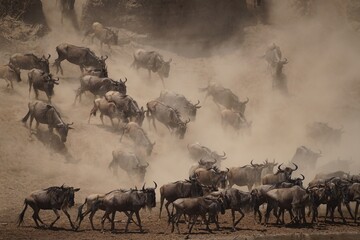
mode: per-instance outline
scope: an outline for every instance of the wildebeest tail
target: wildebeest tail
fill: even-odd
[[[29,109],[27,114],[23,117],[22,122],[25,123],[26,123],[30,115],[30,109]]]
[[[23,210],[20,214],[17,221],[17,225],[20,226],[20,225],[23,221],[25,212],[27,208],[28,204],[26,201],[26,198],[24,201],[25,206]]]
[[[87,199],[85,199],[85,202],[81,205],[79,206],[78,211],[78,215],[76,221],[80,220],[81,222],[83,220],[82,211],[82,210],[84,206],[87,202]]]

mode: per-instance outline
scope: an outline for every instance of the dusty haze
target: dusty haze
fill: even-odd
[[[44,8],[49,25],[53,31],[35,43],[30,43],[27,49],[18,49],[24,52],[33,51],[40,54],[51,54],[50,63],[57,57],[55,47],[63,42],[91,47],[98,55],[109,55],[107,62],[110,77],[117,79],[127,77],[128,94],[138,101],[139,105],[145,106],[147,102],[159,96],[162,87],[160,79],[154,73],[151,80],[147,80],[147,71],[141,69],[137,72],[130,68],[133,49],[140,48],[157,50],[167,59],[172,58],[170,77],[165,80],[166,88],[185,95],[192,102],[201,101],[202,108],[198,110],[197,121],[189,123],[184,140],[179,140],[170,135],[166,128],[157,122],[158,134],[150,127],[146,119],[143,126],[152,141],[157,141],[152,156],[147,160],[150,164],[144,181],[150,186],[154,180],[160,185],[188,177],[188,170],[193,161],[189,158],[186,145],[197,141],[219,152],[226,151],[228,158],[221,167],[241,166],[249,163],[253,158],[255,162],[262,162],[267,158],[286,163],[290,161],[297,147],[304,145],[314,150],[322,149],[323,154],[313,172],[304,173],[308,182],[317,171],[343,170],[355,175],[360,173],[358,140],[360,131],[360,97],[359,64],[360,58],[359,33],[354,31],[346,20],[341,9],[341,1],[321,1],[310,16],[299,16],[287,1],[275,1],[270,17],[272,25],[258,25],[246,28],[243,42],[237,42],[238,36],[211,50],[209,57],[186,58],[172,50],[171,44],[160,49],[134,41],[123,46],[116,46],[111,54],[105,46],[101,52],[98,42],[91,44],[88,39],[82,42],[82,37],[67,23],[61,27],[59,14],[54,9],[55,1],[44,1]],[[93,100],[91,93],[84,95],[82,103],[72,106],[79,83],[80,69],[64,61],[62,65],[65,73],[60,79],[60,85],[55,87],[54,105],[60,110],[66,122],[74,122],[74,129],[69,133],[67,145],[68,157],[48,148],[35,137],[30,142],[28,129],[19,121],[26,114],[28,101],[27,72],[22,72],[23,82],[14,84],[15,91],[7,90],[2,80],[0,88],[0,159],[1,163],[0,174],[0,213],[12,208],[17,213],[22,205],[23,199],[30,191],[52,185],[65,184],[81,188],[75,202],[82,202],[85,196],[91,193],[102,193],[117,188],[140,187],[141,183],[131,182],[125,172],[119,171],[121,176],[117,179],[107,168],[112,158],[111,151],[122,146],[131,146],[131,141],[127,139],[120,143],[120,132],[111,130],[109,120],[105,117],[106,126],[102,126],[99,117],[92,117],[91,124],[87,123]],[[199,92],[198,88],[205,87],[210,80],[218,82],[238,95],[242,101],[249,97],[246,113],[248,120],[252,121],[251,135],[236,135],[229,129],[225,133],[221,127],[219,110],[210,98],[204,103],[204,93]],[[289,61],[283,71],[287,77],[290,96],[286,98],[271,90],[271,78],[265,60],[260,58],[271,43],[276,43]],[[327,122],[336,129],[343,126],[345,131],[341,143],[336,146],[318,145],[305,137],[306,125],[315,121]],[[80,15],[82,1],[78,1],[76,9]],[[6,57],[14,52],[2,52]],[[47,131],[46,126],[41,126],[40,131]],[[40,99],[47,99],[41,91]],[[346,160],[339,165],[337,159]],[[0,61],[7,63],[7,58]]]

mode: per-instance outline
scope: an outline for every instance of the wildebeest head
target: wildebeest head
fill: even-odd
[[[187,129],[187,125],[190,121],[190,119],[186,120],[188,121],[183,122],[179,122],[177,127],[176,130],[175,134],[178,136],[179,136],[180,139],[183,139]]]
[[[133,168],[134,171],[139,178],[141,182],[143,182],[146,172],[146,170],[149,165],[149,163],[144,164],[138,163],[136,167]]]
[[[49,53],[47,58],[43,55],[42,57],[38,59],[38,64],[41,70],[43,70],[43,71],[48,73],[50,72],[49,69],[49,59],[51,56]]]
[[[303,182],[305,178],[306,177],[302,174],[299,175],[301,175],[301,179],[299,176],[299,178],[291,179],[290,180],[291,183],[298,186],[303,187]]]
[[[70,129],[74,129],[69,125],[73,125],[73,123],[69,124],[63,123],[59,123],[56,127],[56,129],[59,134],[61,138],[61,140],[62,142],[66,142],[67,138],[69,128]]]
[[[158,71],[158,73],[162,76],[166,78],[169,77],[170,68],[170,64],[172,60],[170,57],[169,61],[165,61],[163,60],[159,57],[155,60],[162,62],[162,63]]]
[[[146,110],[145,111],[143,107],[142,106],[139,110],[139,111],[136,112],[135,118],[135,122],[140,126],[142,126],[143,120],[144,122]]]
[[[190,193],[191,197],[203,196],[204,192],[203,194],[203,188],[199,181],[198,182],[197,178],[193,177],[194,178],[189,178],[189,180],[184,180],[187,182],[191,184],[190,189]]]
[[[68,192],[68,199],[69,207],[70,207],[74,206],[75,202],[74,199],[75,201],[75,192],[79,191],[81,189],[79,188],[75,188],[75,189],[72,187],[68,187],[66,191]]]
[[[100,68],[105,69],[107,69],[105,61],[109,58],[108,57],[106,54],[104,58],[104,56],[102,56],[99,58],[97,58],[98,63]]]
[[[267,158],[264,162],[264,164],[265,168],[269,169],[272,173],[274,167],[279,164],[275,162],[275,158],[272,162],[267,161],[269,160]]]
[[[284,60],[279,60],[276,64],[275,69],[275,73],[277,74],[281,74],[282,72],[283,66],[288,63],[288,61],[285,57]]]
[[[11,74],[12,79],[18,81],[16,82],[20,82],[22,81],[21,78],[20,68],[16,67],[11,64],[9,64],[10,69],[9,70]]]
[[[150,209],[151,208],[156,207],[156,196],[155,189],[157,188],[157,184],[154,180],[155,187],[153,188],[145,188],[145,182],[144,184],[141,191],[145,193],[146,195],[146,207]]]
[[[44,89],[45,91],[48,96],[52,96],[54,94],[53,87],[54,89],[54,85],[58,85],[59,83],[59,78],[56,79],[52,78],[52,74],[46,74],[43,79]]]
[[[278,170],[276,174],[283,173],[285,174],[285,178],[288,180],[292,178],[291,177],[292,172],[297,170],[298,168],[298,166],[294,163],[292,164],[296,167],[293,169],[289,167],[284,168],[286,169],[281,169],[282,164],[281,163],[278,167]]]
[[[198,99],[198,102],[196,104],[192,104],[190,103],[185,106],[186,109],[189,116],[190,116],[191,120],[195,120],[196,116],[197,109],[201,108],[201,106],[199,106],[200,102]]]
[[[126,84],[125,83],[127,82],[127,78],[126,77],[124,81],[121,80],[123,79],[119,79],[119,81],[113,81],[112,79],[112,83],[114,87],[115,88],[111,90],[117,91],[123,94],[126,94],[127,90]]]

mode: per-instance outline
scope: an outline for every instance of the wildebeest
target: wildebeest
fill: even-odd
[[[336,172],[324,173],[319,173],[315,175],[314,179],[309,182],[309,187],[312,187],[321,184],[325,184],[326,181],[334,181],[344,179],[349,179],[350,174],[343,171],[334,171]]]
[[[122,115],[122,121],[125,123],[131,121],[135,122],[141,126],[142,126],[145,116],[146,111],[144,111],[143,107],[139,108],[138,103],[133,98],[128,95],[126,95],[116,91],[110,91],[105,94],[105,98],[110,102],[114,102],[118,110]],[[125,80],[124,83],[126,82]]]
[[[172,183],[164,184],[160,189],[160,207],[159,218],[161,218],[162,207],[165,199],[166,200],[168,201],[165,203],[165,208],[167,212],[170,221],[170,213],[168,207],[172,202],[179,198],[195,197],[202,196],[203,194],[203,190],[201,185],[197,179],[195,178],[190,178],[190,180],[181,181],[177,181]]]
[[[334,212],[337,207],[337,209],[344,223],[346,223],[346,221],[343,215],[341,207],[343,200],[343,196],[342,187],[340,182],[329,182],[325,184],[327,189],[328,188],[326,193],[327,195],[327,199],[326,212],[324,221],[326,222],[328,214],[330,214],[331,221],[334,223]]]
[[[147,155],[150,156],[152,152],[155,142],[151,143],[144,129],[134,122],[131,122],[126,124],[123,128],[123,132],[121,137],[120,142],[124,134],[128,134],[127,135],[134,143],[136,147],[140,147],[145,150]]]
[[[64,60],[68,60],[71,63],[79,66],[81,71],[82,73],[84,68],[85,67],[89,67],[89,66],[97,68],[104,69],[106,68],[106,64],[105,62],[108,57],[107,56],[105,57],[101,56],[100,58],[96,56],[94,52],[92,52],[89,48],[81,47],[64,43],[62,43],[56,47],[56,50],[58,54],[58,58],[56,59],[54,64],[57,68],[56,74],[60,70],[62,75],[63,74],[63,70],[61,66],[61,62]]]
[[[146,207],[151,209],[156,206],[156,199],[155,190],[157,186],[156,182],[154,182],[155,186],[154,188],[145,188],[145,183],[141,190],[132,190],[125,192],[114,192],[104,197],[101,201],[106,210],[104,215],[101,221],[102,227],[102,231],[104,231],[104,223],[107,218],[109,218],[110,213],[112,214],[111,229],[112,231],[115,228],[114,223],[114,216],[116,211],[123,212],[130,212],[125,229],[126,233],[128,230],[128,226],[132,218],[132,215],[135,213],[139,227],[141,232],[143,232],[141,221],[139,213],[140,209]]]
[[[180,139],[183,139],[187,129],[187,125],[190,121],[190,119],[186,121],[182,121],[180,113],[175,109],[160,102],[155,100],[147,103],[147,110],[146,115],[149,120],[149,125],[150,123],[150,119],[152,119],[154,127],[156,131],[155,118],[157,119],[157,120],[165,125],[172,134],[175,130],[175,135],[179,136]]]
[[[146,172],[146,170],[149,165],[149,163],[145,161],[134,153],[125,151],[121,149],[117,149],[112,152],[113,159],[110,163],[109,165],[109,169],[112,169],[115,175],[117,176],[118,168],[119,167],[123,170],[128,174],[130,178],[135,178],[135,180],[139,182],[143,182]]]
[[[111,45],[117,45],[118,43],[118,36],[115,32],[108,28],[103,26],[102,24],[98,22],[94,22],[90,30],[86,32],[83,40],[88,36],[90,35],[91,36],[91,40],[93,43],[93,39],[96,37],[100,42],[101,49],[103,44],[107,44],[110,50],[111,48],[110,44]]]
[[[231,109],[244,115],[245,111],[246,105],[249,101],[248,97],[246,101],[242,102],[239,99],[231,90],[222,86],[221,85],[214,82],[209,82],[208,86],[204,88],[200,88],[200,91],[206,91],[206,95],[203,102],[205,103],[205,101],[208,96],[212,96],[213,100],[217,105],[221,105],[227,109]]]
[[[195,171],[200,168],[206,169],[210,169],[215,166],[216,166],[217,161],[216,159],[212,160],[209,159],[207,160],[200,159],[198,162],[199,163],[195,163],[192,165],[191,166],[189,170],[189,176],[190,178],[195,177]]]
[[[202,197],[190,198],[180,198],[174,201],[173,204],[176,211],[174,215],[171,220],[172,220],[172,231],[173,233],[176,223],[177,230],[180,235],[180,232],[178,224],[181,216],[184,214],[188,215],[190,221],[193,220],[189,228],[189,235],[191,232],[193,227],[197,220],[198,216],[201,216],[206,225],[206,230],[211,231],[209,227],[209,221],[210,215],[217,215],[220,211],[223,215],[225,212],[225,208],[223,200],[221,196],[217,197],[207,196]],[[209,218],[206,218],[206,214],[209,214]],[[219,226],[216,221],[217,229]]]
[[[220,167],[222,161],[226,159],[226,154],[224,151],[222,156],[215,151],[213,151],[207,147],[200,144],[199,142],[196,142],[192,144],[188,144],[187,147],[188,150],[191,158],[196,161],[202,160],[202,162],[207,162],[211,161],[219,167]]]
[[[294,186],[290,188],[273,189],[265,193],[266,195],[268,204],[265,216],[265,223],[267,224],[269,219],[270,213],[272,209],[275,209],[275,214],[277,214],[277,223],[281,222],[280,219],[280,214],[278,214],[277,208],[280,208],[280,212],[284,213],[283,212],[284,210],[288,210],[290,214],[291,218],[291,222],[299,222],[303,219],[303,223],[306,223],[305,212],[305,206],[309,204],[310,200],[309,195],[306,190],[298,186]],[[293,216],[293,209],[295,212],[295,216]]]
[[[13,85],[12,81],[16,80],[17,82],[21,82],[20,69],[11,65],[3,65],[5,66],[0,66],[0,80],[1,78],[5,80],[8,88],[10,85],[13,90]]]
[[[38,127],[40,123],[48,125],[49,131],[52,134],[54,127],[60,135],[62,142],[66,142],[69,129],[72,129],[71,124],[67,124],[62,120],[60,115],[53,105],[45,103],[41,101],[36,100],[28,104],[28,108],[29,108],[28,112],[22,120],[25,124],[30,116],[30,121],[29,128],[31,134],[31,128],[34,117],[36,121],[36,127]]]
[[[64,212],[68,219],[72,228],[75,228],[67,211],[67,209],[72,207],[74,204],[75,192],[79,191],[81,188],[65,187],[64,185],[60,187],[55,186],[47,188],[42,190],[38,190],[33,192],[27,197],[25,198],[24,202],[25,206],[23,210],[20,214],[18,220],[18,227],[23,222],[24,216],[26,210],[28,205],[32,208],[34,212],[32,216],[37,227],[40,227],[38,221],[45,226],[46,226],[39,216],[39,212],[41,209],[46,210],[53,210],[56,215],[56,219],[50,224],[50,229],[60,217],[58,210],[62,210]]]
[[[92,115],[96,117],[96,113],[99,109],[100,113],[100,118],[103,125],[104,125],[103,116],[105,115],[109,117],[112,125],[114,127],[113,117],[114,118],[118,118],[119,122],[122,117],[121,115],[122,115],[117,108],[114,102],[108,102],[105,97],[103,97],[94,100],[94,105],[90,112],[88,123],[90,123],[90,119]]]
[[[61,21],[62,24],[64,16],[68,18],[71,22],[75,29],[75,30],[79,30],[79,26],[74,6],[75,2],[75,0],[60,0]]]
[[[312,168],[316,166],[317,160],[317,159],[321,157],[321,151],[317,152],[319,153],[313,151],[310,149],[304,146],[301,146],[297,148],[295,153],[291,161],[292,162],[301,166],[302,170],[312,169]]]
[[[248,129],[250,128],[252,123],[247,121],[244,115],[240,112],[236,112],[232,110],[228,109],[223,109],[221,112],[221,123],[223,128],[225,129],[228,127],[226,126],[231,126],[233,129],[239,133],[239,130],[244,129]]]
[[[206,169],[200,168],[196,170],[195,171],[195,176],[201,184],[219,187],[224,188],[227,186],[227,182],[228,178],[227,175],[229,171],[228,167],[226,171],[221,170],[215,166],[214,166],[210,169]]]
[[[360,203],[360,183],[352,183],[352,184],[343,188],[343,199],[346,206],[350,214],[354,219],[355,223],[357,222],[357,216]],[[350,202],[356,202],[355,211],[354,216],[352,213],[350,207]]]
[[[161,102],[173,108],[178,110],[183,117],[187,117],[191,119],[189,120],[195,121],[197,109],[201,108],[201,106],[199,106],[200,102],[199,99],[196,104],[192,104],[191,102],[186,99],[184,95],[178,94],[172,91],[168,90],[162,90],[159,97],[157,101]]]
[[[87,75],[96,76],[102,78],[107,78],[108,76],[108,74],[106,66],[105,67],[105,68],[86,67],[84,67],[84,71],[82,75],[84,76]]]
[[[85,91],[89,91],[96,96],[96,95],[100,96],[104,96],[108,91],[117,91],[121,93],[122,94],[126,94],[126,87],[125,82],[127,81],[121,81],[123,80],[116,81],[110,78],[102,78],[95,76],[87,75],[80,78],[80,82],[81,86],[77,90],[75,98],[74,103],[75,104],[78,97],[79,97],[79,102],[81,101],[81,97],[82,95]]]
[[[268,185],[268,184],[272,185],[278,183],[286,181],[287,181],[292,178],[291,177],[292,172],[297,170],[298,168],[298,166],[294,163],[293,163],[295,167],[294,169],[287,167],[285,169],[281,169],[282,164],[281,163],[278,167],[278,171],[274,174],[268,174],[263,177],[262,177],[261,181],[263,185]]]
[[[274,158],[272,162],[267,161],[269,160],[267,158],[264,163],[264,167],[261,172],[261,178],[268,174],[274,173],[273,172],[273,170],[275,166],[277,166],[278,163],[275,162],[275,160]]]
[[[149,74],[149,79],[151,76],[151,71],[153,72],[157,72],[161,79],[163,86],[164,87],[165,87],[164,80],[163,78],[167,78],[169,76],[170,68],[170,64],[172,60],[171,58],[167,61],[164,60],[162,55],[155,51],[146,51],[142,49],[137,49],[134,53],[134,60],[131,66],[137,68],[135,69],[143,68],[147,69]]]
[[[229,183],[229,187],[231,187],[235,184],[239,186],[247,186],[250,192],[253,186],[253,185],[257,186],[261,184],[261,172],[264,167],[264,164],[253,164],[253,160],[251,160],[251,165],[247,165],[240,167],[231,167],[227,175]]]
[[[13,54],[10,58],[9,64],[13,66],[16,68],[27,70],[32,70],[30,69],[36,68],[42,70],[47,73],[49,73],[49,58],[51,57],[50,53],[47,58],[44,55],[40,58],[35,55],[30,53],[26,54],[16,53],[17,54]]]
[[[329,126],[328,123],[320,122],[314,122],[314,123],[307,125],[307,136],[311,139],[317,142],[325,144],[338,144],[341,140],[342,135],[344,132],[343,127],[336,129],[332,127]]]
[[[58,85],[59,83],[59,77],[57,80],[52,78],[52,74],[48,73],[45,72],[39,69],[33,69],[28,72],[29,93],[29,98],[30,96],[32,86],[33,87],[35,94],[37,100],[39,95],[38,91],[44,91],[46,94],[49,102],[51,103],[51,97],[53,96],[54,92],[54,85]]]

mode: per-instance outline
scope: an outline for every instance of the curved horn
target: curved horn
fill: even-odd
[[[223,150],[223,155],[221,156],[219,155],[220,158],[226,158],[226,154]]]
[[[300,174],[302,177],[301,181],[302,180],[306,179],[304,178],[306,177],[302,174]]]
[[[122,83],[126,83],[127,82],[127,78],[125,76],[125,81]]]
[[[252,158],[251,162],[250,162],[253,167],[257,167],[253,164],[253,160]]]
[[[142,191],[145,191],[145,182],[144,185],[142,187]]]
[[[47,61],[51,56],[49,53],[48,56]]]
[[[243,104],[247,104],[249,102],[249,98],[247,96],[247,100],[243,102]]]
[[[74,124],[74,122],[73,122],[69,124],[66,124],[69,126]]]
[[[185,120],[185,124],[188,124],[190,121],[190,117],[186,122]]]
[[[282,60],[283,64],[289,63],[288,62],[287,58],[284,58],[283,62]]]
[[[284,164],[282,163],[278,166],[278,170],[281,171],[282,171],[281,166]]]
[[[225,168],[227,169],[227,173],[228,172],[231,170],[229,168]]]
[[[298,169],[298,167],[294,162],[293,164],[295,167],[296,168],[291,170],[294,171]]]
[[[198,106],[200,103],[199,99],[198,101],[195,105],[194,103],[194,106]]]
[[[154,191],[157,187],[157,183],[154,181],[153,181],[155,185]]]

